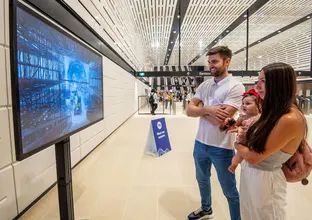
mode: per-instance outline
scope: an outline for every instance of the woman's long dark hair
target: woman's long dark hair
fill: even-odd
[[[289,113],[290,109],[294,106],[303,114],[297,104],[295,94],[296,96],[296,74],[294,70],[290,65],[283,63],[273,63],[266,66],[262,69],[265,75],[265,87],[266,93],[263,101],[261,117],[247,132],[247,146],[253,151],[259,153],[263,153],[265,150],[265,145],[268,137],[274,127],[280,118],[285,114]],[[305,121],[306,128],[306,132],[303,140],[301,144],[303,146],[307,131],[307,126]],[[305,120],[304,115],[303,118]]]

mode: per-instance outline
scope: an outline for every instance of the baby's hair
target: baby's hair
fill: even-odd
[[[261,96],[257,95],[259,93],[256,93],[254,89],[252,89],[248,91],[243,94],[242,102],[246,97],[253,97],[257,108],[260,114],[262,112],[262,108],[263,100],[259,97]]]

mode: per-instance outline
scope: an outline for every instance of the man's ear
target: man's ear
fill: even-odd
[[[230,58],[227,58],[223,61],[225,65],[226,66],[228,67],[230,63],[231,59]]]

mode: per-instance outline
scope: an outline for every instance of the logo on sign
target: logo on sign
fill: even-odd
[[[162,126],[161,122],[157,122],[157,126],[159,130],[163,127]]]

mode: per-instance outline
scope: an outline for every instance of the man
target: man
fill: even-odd
[[[153,89],[152,88],[149,100],[149,102],[151,106],[151,114],[154,115],[155,115],[155,110],[156,110],[158,106],[157,101],[157,96],[156,91],[157,90]]]
[[[234,115],[241,105],[241,96],[245,91],[244,86],[228,73],[228,68],[231,60],[232,54],[231,50],[227,47],[223,46],[218,46],[209,50],[207,54],[208,58],[208,62],[210,70],[214,77],[204,82],[198,87],[195,95],[188,106],[187,113],[188,117],[200,117],[200,121],[194,149],[194,156],[196,171],[196,176],[200,190],[201,200],[201,208],[191,213],[188,217],[189,220],[195,220],[200,219],[213,218],[213,213],[211,201],[211,185],[210,181],[211,169],[212,163],[215,167],[224,195],[226,196],[229,205],[231,220],[240,220],[239,195],[236,186],[235,175],[228,171],[234,152],[233,148],[235,135],[219,131],[219,126],[223,123],[225,119]]]

